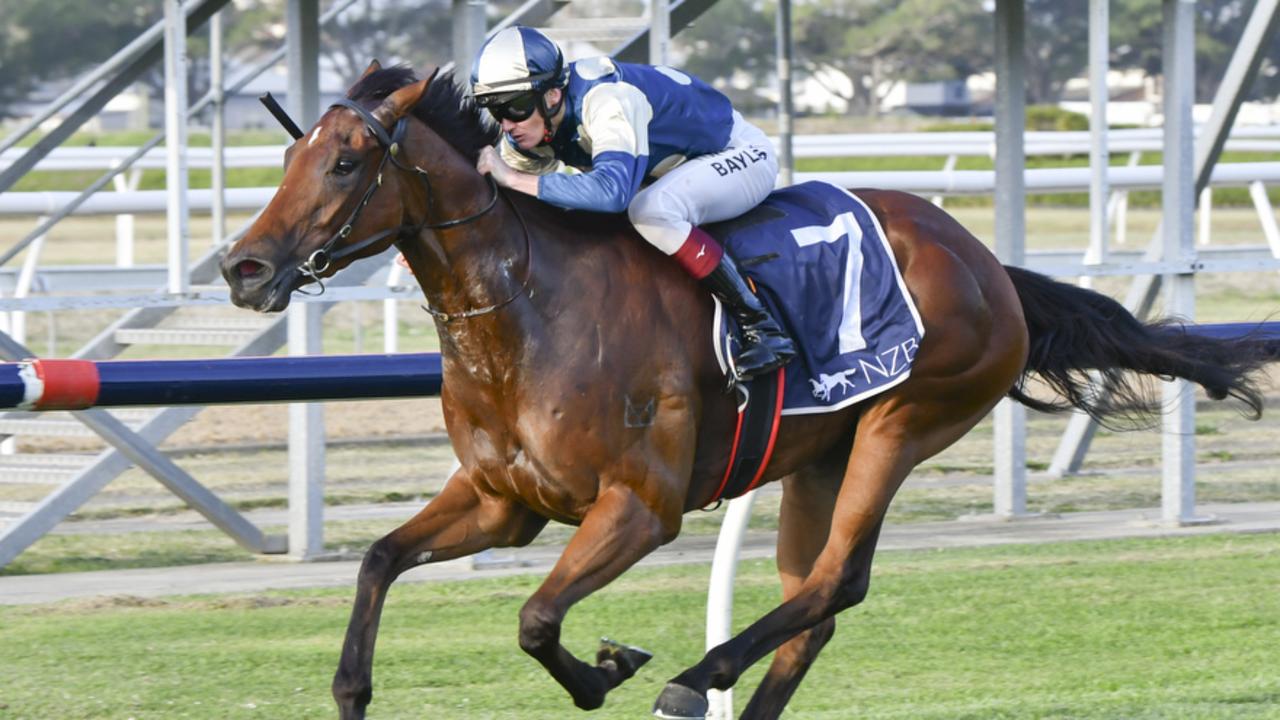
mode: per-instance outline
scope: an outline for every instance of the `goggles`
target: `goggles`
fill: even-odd
[[[532,116],[538,105],[539,100],[538,93],[531,91],[520,91],[522,92],[484,95],[476,97],[476,102],[487,110],[498,121],[509,120],[513,122],[522,122]]]

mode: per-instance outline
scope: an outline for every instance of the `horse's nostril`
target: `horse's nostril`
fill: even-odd
[[[260,274],[266,271],[266,265],[253,260],[244,260],[236,265],[237,272],[240,278],[249,278]]]

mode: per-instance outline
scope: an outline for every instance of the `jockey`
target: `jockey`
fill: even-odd
[[[696,78],[669,67],[621,63],[602,56],[566,64],[560,46],[536,29],[515,26],[498,32],[482,47],[474,63],[471,79],[474,97],[501,125],[500,149],[484,148],[476,167],[500,184],[563,208],[615,213],[626,210],[640,236],[674,259],[724,303],[741,327],[744,346],[735,359],[739,379],[746,379],[780,368],[795,354],[794,344],[747,286],[736,267],[717,241],[697,225],[731,219],[753,208],[773,190],[779,167],[769,138],[735,111],[725,96]]]

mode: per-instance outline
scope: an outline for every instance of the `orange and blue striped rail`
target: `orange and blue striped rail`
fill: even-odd
[[[439,395],[441,387],[441,360],[438,353],[405,353],[401,354],[228,358],[185,360],[141,360],[95,361],[76,359],[38,359],[0,364],[0,407],[33,410],[75,410],[96,407],[197,405],[283,402]]]
[[[33,410],[74,410],[98,407],[196,405],[283,402],[425,396],[439,395],[442,384],[441,358],[437,352],[392,354],[156,360],[95,361],[75,359],[37,359],[13,363],[0,363],[0,407]],[[1188,332],[1226,339],[1250,338],[1261,342],[1276,360],[1280,360],[1280,322],[1187,325]]]

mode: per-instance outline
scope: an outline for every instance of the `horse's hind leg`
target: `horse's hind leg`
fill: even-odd
[[[838,495],[828,537],[811,570],[794,595],[731,640],[709,651],[699,663],[670,681],[654,705],[655,716],[670,718],[701,718],[706,714],[706,690],[731,688],[744,670],[801,632],[815,628],[841,611],[860,603],[868,593],[871,563],[885,510],[896,491],[916,463],[951,444],[979,421],[995,400],[978,397],[978,406],[942,402],[903,401],[896,393],[883,398],[864,411],[857,428],[854,446]]]
[[[783,480],[784,491],[780,510],[777,546],[777,563],[782,582],[784,600],[796,597],[826,541],[839,487],[840,471],[838,467],[828,465],[805,470]],[[802,680],[819,653],[834,633],[836,620],[830,617],[787,641],[779,647],[765,676],[753,694],[743,714],[745,718],[777,718]]]
[[[372,695],[371,676],[374,648],[381,611],[389,585],[403,572],[418,565],[466,556],[491,547],[527,544],[546,525],[546,520],[509,501],[477,493],[464,469],[459,470],[449,480],[439,495],[409,521],[373,544],[365,555],[358,577],[356,596],[332,690],[343,720],[361,719]]]
[[[579,708],[589,710],[602,706],[607,692],[632,676],[651,656],[640,649],[607,644],[602,648],[595,666],[576,659],[559,641],[563,619],[571,606],[611,581],[678,531],[680,508],[676,507],[661,515],[646,505],[634,491],[622,484],[614,484],[600,496],[588,512],[548,577],[522,608],[519,618],[519,642],[522,649],[539,661],[568,692]]]

